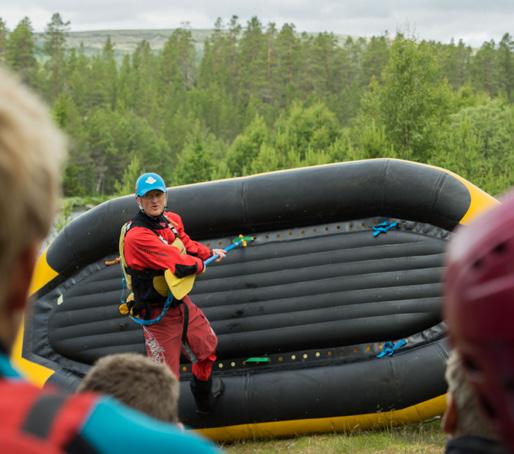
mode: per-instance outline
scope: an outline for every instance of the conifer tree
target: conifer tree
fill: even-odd
[[[5,62],[6,58],[7,47],[8,37],[8,30],[6,24],[2,18],[0,16],[0,62]]]
[[[267,82],[267,69],[268,47],[266,36],[263,32],[262,25],[257,17],[253,17],[248,22],[246,27],[243,32],[239,45],[240,57],[239,61],[241,73],[240,88],[240,100],[241,106],[245,108],[252,96],[264,101],[267,100],[266,90]]]
[[[206,181],[210,180],[216,167],[217,167],[215,157],[217,153],[217,149],[220,144],[218,140],[212,135],[207,133],[198,122],[194,127],[186,143],[184,148],[180,154],[173,173],[173,181],[177,184],[186,184]]]
[[[331,94],[337,92],[337,88],[340,83],[342,71],[341,64],[341,60],[336,58],[336,49],[337,41],[335,36],[331,33],[320,33],[306,40],[306,50],[307,64],[304,68],[305,71],[303,89],[308,93],[312,93],[314,99],[321,99],[326,101]]]
[[[30,85],[37,86],[37,78],[38,64],[35,55],[35,47],[32,23],[28,17],[24,17],[10,34],[7,42],[6,59],[7,64],[13,69],[20,74],[24,81]]]
[[[362,61],[360,65],[360,78],[359,83],[361,87],[367,87],[373,78],[376,79],[380,78],[383,70],[388,62],[389,57],[388,34],[377,37],[375,36],[371,37],[362,55]]]
[[[46,56],[48,57],[44,64],[45,73],[45,91],[49,99],[53,100],[57,95],[63,91],[65,82],[65,62],[66,40],[66,34],[69,30],[70,21],[64,22],[59,13],[54,13],[50,21],[47,25],[44,35],[44,43],[43,50]]]
[[[163,95],[158,91],[157,82],[158,78],[157,69],[157,58],[153,53],[148,41],[142,40],[137,46],[132,55],[124,57],[119,71],[119,82],[118,93],[119,99],[123,106],[132,110],[139,115],[147,119],[155,128],[159,128],[162,117],[162,109],[158,99]]]
[[[104,108],[98,108],[90,112],[85,123],[85,127],[87,132],[86,146],[89,154],[89,162],[83,164],[82,170],[93,173],[93,178],[89,183],[88,192],[95,194],[105,194],[107,187],[106,180],[109,180],[109,166],[110,162],[109,157],[117,153],[112,135],[110,117],[109,111]]]
[[[457,89],[464,85],[470,78],[469,72],[472,56],[472,50],[470,46],[466,46],[461,39],[456,46],[453,41],[449,45],[443,46],[442,52],[442,63],[444,72],[451,86],[455,89]]]
[[[85,146],[85,131],[82,123],[82,119],[73,99],[69,93],[63,91],[56,99],[53,106],[53,113],[56,123],[67,133],[69,140],[68,148],[69,154],[65,171],[63,185],[64,196],[85,196],[91,188],[94,176],[89,153]]]
[[[286,114],[279,118],[275,125],[276,129],[276,133],[274,139],[274,144],[280,156],[288,156],[289,153],[293,152],[298,156],[299,162],[305,159],[306,154],[310,148],[314,151],[324,151],[337,139],[339,131],[337,120],[333,112],[328,109],[325,104],[320,102],[308,107],[304,107],[298,102],[294,102]]]
[[[363,74],[362,64],[363,54],[366,48],[365,43],[360,40],[355,40],[351,37],[347,37],[342,45],[337,51],[338,57],[341,67],[341,79],[337,88],[337,99],[335,103],[330,103],[329,107],[335,112],[343,125],[347,125],[356,114],[360,103],[360,99],[366,86],[367,77],[371,77],[371,74]]]
[[[380,114],[377,125],[384,125],[387,138],[404,159],[408,157],[424,161],[429,157],[438,128],[445,120],[449,112],[449,89],[431,49],[427,44],[418,44],[414,41],[401,36],[397,36],[391,48],[390,60],[385,70],[382,84],[377,87],[378,102]]]
[[[227,166],[232,176],[242,176],[249,173],[252,165],[252,161],[256,159],[261,147],[268,139],[268,132],[267,127],[262,117],[257,114],[252,122],[234,141],[227,154]]]
[[[477,89],[482,90],[492,96],[497,95],[499,90],[498,63],[496,52],[496,44],[493,39],[484,43],[474,56],[472,61],[471,72],[472,80],[474,85]]]
[[[103,47],[101,56],[100,77],[102,86],[102,91],[104,91],[107,103],[112,109],[116,108],[118,85],[118,75],[115,54],[115,47],[109,35]]]
[[[501,92],[509,101],[514,102],[514,41],[509,33],[505,33],[500,41],[497,52],[498,59],[499,87]]]
[[[77,108],[81,114],[85,116],[94,103],[92,90],[94,75],[92,74],[91,59],[86,56],[83,44],[81,43],[78,49],[72,49],[66,54],[65,59],[66,84]]]
[[[162,93],[169,96],[176,96],[183,92],[192,88],[196,79],[196,70],[195,65],[196,53],[192,36],[191,29],[179,28],[172,33],[165,44],[160,57],[160,84],[159,88]]]
[[[468,179],[493,195],[498,195],[514,184],[514,178],[511,171],[514,161],[514,136],[512,132],[514,128],[514,107],[503,100],[496,99],[487,101],[479,105],[465,108],[451,116],[440,138],[438,149],[439,153],[430,162],[449,169]]]
[[[120,181],[115,182],[115,190],[117,195],[121,196],[135,193],[134,192],[134,183],[142,172],[142,166],[138,156],[134,156],[131,160],[129,164],[126,168]]]
[[[269,144],[263,143],[261,146],[257,155],[253,160],[251,166],[251,174],[263,173],[280,169],[283,159],[281,159],[276,149]]]
[[[275,68],[271,78],[272,88],[274,95],[274,100],[276,108],[281,109],[285,108],[299,95],[299,80],[302,76],[302,62],[301,43],[299,38],[296,34],[294,25],[285,23],[282,27],[275,40],[276,59]]]
[[[199,66],[198,75],[198,91],[195,100],[196,104],[195,108],[196,116],[202,116],[206,126],[219,137],[225,140],[233,140],[241,130],[241,125],[245,122],[239,112],[242,111],[239,101],[240,66],[237,42],[241,28],[237,21],[237,17],[233,16],[227,30],[220,18],[216,22],[215,29],[205,42],[203,56]]]

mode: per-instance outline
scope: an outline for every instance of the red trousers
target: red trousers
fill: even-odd
[[[165,363],[178,378],[180,374],[180,356],[182,351],[193,363],[192,372],[198,380],[207,381],[211,377],[213,364],[216,359],[217,338],[207,319],[201,310],[186,296],[178,307],[170,308],[162,320],[158,323],[143,327],[146,351],[148,356],[158,363]],[[182,341],[184,320],[184,304],[189,309],[187,333],[187,340],[183,345]],[[152,318],[158,317],[161,310],[156,308],[153,312]]]

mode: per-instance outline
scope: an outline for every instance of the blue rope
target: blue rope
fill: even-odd
[[[373,233],[373,237],[376,237],[382,233],[386,233],[390,230],[394,228],[399,226],[399,224],[397,221],[393,222],[389,222],[385,221],[383,222],[378,224],[374,226],[372,226]]]
[[[127,288],[125,276],[123,272],[122,273],[122,289],[120,297],[120,304],[124,304],[126,303],[125,298],[125,291]]]
[[[170,308],[173,301],[173,295],[170,293],[167,298],[161,312],[156,318],[149,320],[140,319],[140,318],[129,315],[129,316],[132,320],[138,324],[145,326],[153,325],[154,324],[159,323],[166,314],[169,309]]]
[[[398,350],[407,344],[407,340],[405,339],[401,339],[394,343],[390,341],[386,342],[385,341],[382,352],[375,356],[378,358],[382,358],[388,356],[393,356],[396,352]]]
[[[148,326],[159,323],[166,314],[170,307],[173,301],[173,294],[169,293],[162,310],[160,314],[156,318],[149,320],[140,319],[140,318],[129,315],[129,318],[139,325]],[[126,280],[124,275],[122,275],[122,290],[120,298],[120,304],[126,304],[125,297],[124,299],[125,293],[126,288],[127,290]]]

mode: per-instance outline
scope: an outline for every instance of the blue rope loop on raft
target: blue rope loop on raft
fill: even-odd
[[[398,221],[394,221],[388,222],[389,221],[385,221],[373,226],[372,227],[373,233],[373,237],[376,237],[382,233],[386,233],[391,229],[399,227],[399,223]]]
[[[388,357],[393,356],[396,352],[398,350],[408,344],[406,339],[401,339],[394,343],[390,341],[389,341],[384,344],[382,352],[375,356],[378,358],[382,358],[388,356]]]

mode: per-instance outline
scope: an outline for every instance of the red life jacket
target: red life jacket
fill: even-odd
[[[63,451],[51,445],[47,442],[25,434],[15,433],[8,433],[0,429],[0,452],[15,454],[13,453],[34,454],[63,454]]]
[[[0,418],[1,422],[0,437],[0,452],[29,452],[56,453],[60,452],[89,453],[98,452],[81,436],[80,431],[92,408],[98,399],[96,394],[90,393],[67,395],[55,390],[42,390],[22,380],[0,379]]]

